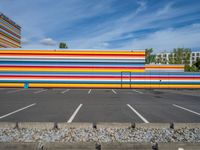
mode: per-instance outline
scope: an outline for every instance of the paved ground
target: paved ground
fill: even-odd
[[[0,88],[0,121],[13,121],[17,122],[24,121],[42,121],[65,122],[147,122],[200,122],[200,90],[183,90],[183,92],[180,90],[162,90],[118,89],[22,89]],[[192,92],[196,94],[193,95],[189,94]]]

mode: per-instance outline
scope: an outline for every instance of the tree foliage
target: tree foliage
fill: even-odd
[[[195,70],[194,68],[190,67],[190,63],[191,49],[187,48],[177,48],[173,49],[173,52],[169,55],[169,59],[168,63],[171,64],[184,64],[185,66],[185,71],[188,71]]]
[[[151,64],[149,63],[155,62],[155,58],[156,56],[152,54],[153,52],[153,48],[148,48],[150,49],[145,49],[145,63],[147,64]]]
[[[60,42],[59,44],[59,48],[62,49],[67,49],[68,47],[68,45],[64,42]]]

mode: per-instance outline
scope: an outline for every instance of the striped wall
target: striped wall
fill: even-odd
[[[22,87],[27,86],[31,88],[35,87],[52,88],[50,87],[71,88],[200,88],[200,73],[171,72],[145,72],[145,51],[111,51],[79,50],[56,51],[50,50],[0,50],[0,87]]]
[[[0,13],[0,48],[19,48],[21,44],[20,39],[21,41],[21,33],[20,33],[21,31],[20,26],[19,26],[11,20],[4,15],[5,14]]]
[[[184,72],[184,65],[180,65],[166,64],[146,64],[145,67],[145,72]]]

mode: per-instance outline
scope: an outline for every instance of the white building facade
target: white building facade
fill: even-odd
[[[169,59],[171,55],[171,53],[167,52],[164,52],[156,54],[156,62],[159,63],[165,64],[169,64]],[[192,65],[193,64],[199,59],[200,59],[200,51],[196,51],[198,52],[191,52],[190,59],[190,63],[189,63],[191,67]],[[173,58],[173,53],[172,56]],[[184,62],[184,59],[183,60]]]

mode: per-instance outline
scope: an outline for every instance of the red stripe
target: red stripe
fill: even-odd
[[[87,66],[89,67],[81,66],[58,66],[60,67],[56,66],[0,66],[0,68],[41,68],[39,69],[44,68],[57,68],[55,69],[64,68],[78,68],[76,69],[81,68],[88,69],[86,68],[90,69],[88,68],[98,69],[96,68],[100,69],[102,68],[103,70],[103,68],[110,69],[144,69],[144,67],[110,67],[102,66],[104,67],[98,66]]]
[[[28,77],[33,78],[65,78],[63,79],[72,78],[103,78],[116,79],[120,78],[121,80],[121,76],[42,76],[26,75],[0,75],[1,78],[27,78],[25,77],[30,78]],[[200,77],[148,77],[150,76],[146,77],[144,76],[136,77],[135,76],[130,78],[133,80],[136,79],[200,79]],[[124,78],[129,79],[129,76],[123,76],[123,80]]]

